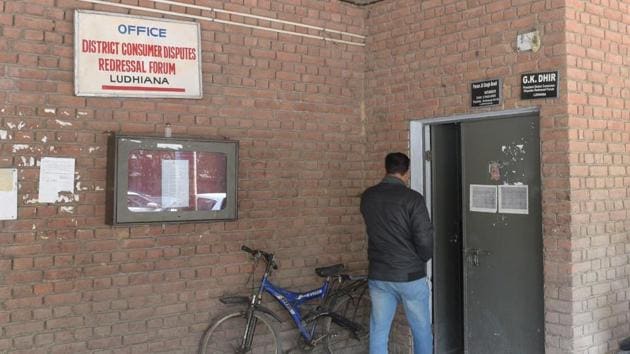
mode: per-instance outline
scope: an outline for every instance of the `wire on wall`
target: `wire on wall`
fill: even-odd
[[[267,17],[237,12],[190,4],[186,4],[168,0],[148,0],[155,3],[159,3],[210,12],[211,13],[232,15],[286,25],[293,26],[310,30],[320,31],[324,35],[317,35],[256,25],[210,17],[176,12],[112,2],[104,0],[78,0],[83,2],[142,11],[199,20],[219,23],[285,34],[350,45],[359,46],[365,46],[365,43],[356,41],[339,39],[330,37],[331,34],[343,37],[349,37],[364,41],[366,36],[304,24]]]

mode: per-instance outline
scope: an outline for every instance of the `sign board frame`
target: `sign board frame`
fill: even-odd
[[[195,22],[85,10],[75,10],[74,61],[74,91],[76,96],[197,99],[203,98],[202,53],[200,24]],[[122,54],[124,45],[136,45],[156,48],[149,55]],[[98,46],[88,47],[86,54],[82,51],[84,39],[113,44],[109,47],[114,49],[91,50]],[[176,33],[177,38],[164,42],[159,42],[160,38],[167,38],[168,33]],[[122,33],[117,26],[126,26],[127,31],[134,26],[135,33]],[[95,20],[94,29],[89,27],[89,20]],[[181,39],[185,46],[174,45]],[[88,34],[91,38],[82,38]],[[153,35],[147,35],[150,30]]]

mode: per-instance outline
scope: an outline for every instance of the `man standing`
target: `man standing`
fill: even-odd
[[[370,296],[372,304],[369,342],[370,354],[384,354],[388,352],[388,341],[391,325],[398,303],[402,302],[413,337],[414,354],[433,354],[433,341],[429,310],[429,290],[426,278],[426,262],[432,258],[433,250],[433,229],[423,196],[407,187],[410,160],[405,154],[398,152],[388,154],[385,159],[386,176],[380,183],[365,190],[361,198],[361,212],[365,221],[368,238],[368,252],[369,268],[368,272]]]

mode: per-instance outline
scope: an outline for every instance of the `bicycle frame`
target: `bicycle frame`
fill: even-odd
[[[353,322],[337,314],[325,309],[325,303],[329,301],[328,297],[333,288],[332,275],[325,278],[320,287],[304,292],[294,292],[275,285],[269,280],[272,270],[277,268],[272,254],[242,246],[241,249],[253,255],[255,259],[255,264],[251,274],[254,274],[259,259],[264,258],[266,265],[264,273],[261,278],[257,291],[253,288],[246,314],[247,322],[241,341],[240,350],[244,352],[251,347],[257,320],[255,312],[260,311],[266,313],[279,320],[276,314],[262,305],[262,296],[265,292],[271,295],[289,314],[304,341],[315,346],[318,339],[314,338],[317,323],[315,319],[328,316],[336,323],[349,328],[356,327]],[[301,307],[304,303],[318,299],[324,307],[317,310],[310,316],[304,317],[301,312]],[[245,297],[228,297],[221,301],[227,303],[242,303]],[[345,290],[354,289],[360,282],[352,282],[350,287],[344,287]],[[314,322],[314,326],[308,327],[309,322]]]
[[[330,288],[330,280],[328,279],[324,280],[321,287],[304,292],[299,293],[290,291],[286,289],[276,286],[268,280],[269,275],[266,271],[261,281],[261,286],[259,292],[259,299],[263,291],[268,293],[278,301],[290,315],[299,332],[306,342],[311,342],[313,338],[313,334],[309,332],[304,321],[299,307],[306,302],[316,299],[323,300],[327,295]]]

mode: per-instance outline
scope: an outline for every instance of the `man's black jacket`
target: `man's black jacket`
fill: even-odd
[[[426,276],[426,262],[432,258],[433,248],[433,227],[428,214],[424,198],[421,194],[407,187],[401,179],[388,175],[380,183],[365,190],[361,198],[361,212],[365,221],[368,237],[369,279],[396,282],[403,282],[416,280]]]

